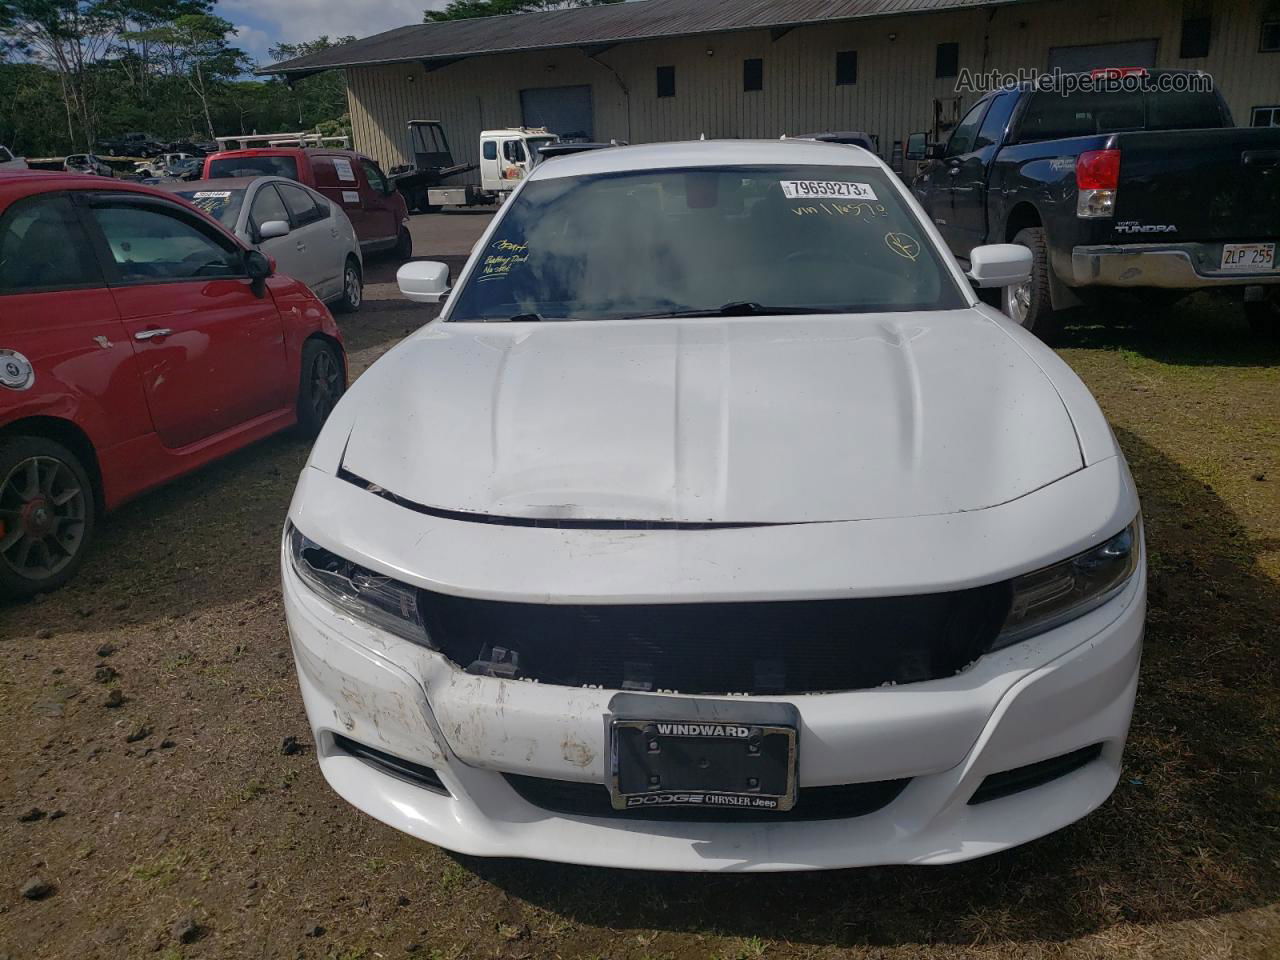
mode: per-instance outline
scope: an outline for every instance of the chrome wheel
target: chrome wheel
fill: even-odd
[[[359,272],[354,265],[348,264],[344,276],[344,296],[347,307],[351,310],[358,309],[362,301],[362,285]]]
[[[1025,326],[1031,305],[1032,291],[1031,281],[1029,280],[1021,284],[1004,288],[1003,295],[1003,312],[1021,326]]]
[[[28,580],[44,580],[61,572],[76,556],[84,541],[88,508],[86,491],[69,465],[53,456],[31,456],[17,463],[0,482],[0,558],[9,569]]]
[[[332,352],[326,349],[318,351],[315,355],[310,374],[309,402],[318,423],[323,423],[335,406],[343,391],[343,378],[342,371]]]

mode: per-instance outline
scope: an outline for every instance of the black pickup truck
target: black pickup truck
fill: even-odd
[[[123,156],[149,158],[157,156],[165,151],[164,145],[145,133],[131,132],[118,138],[99,140],[98,149],[109,156]]]
[[[1226,104],[1216,90],[1177,90],[1171,74],[1182,73],[1182,88],[1193,73],[1142,70],[1137,82],[1063,92],[1034,89],[1008,89],[987,94],[965,114],[945,145],[924,143],[923,134],[912,135],[906,157],[926,161],[910,188],[957,257],[965,262],[974,246],[1011,241],[1031,248],[1036,266],[1030,283],[1005,289],[1000,306],[1012,318],[1049,340],[1066,308],[1103,302],[1116,289],[1138,290],[1147,303],[1168,303],[1196,289],[1225,288],[1241,295],[1254,326],[1270,333],[1280,328],[1280,129],[1235,128]]]

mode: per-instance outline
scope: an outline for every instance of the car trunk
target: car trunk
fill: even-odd
[[[1156,241],[1186,242],[1271,240],[1280,236],[1280,129],[1227,128],[1223,129],[1122,133],[1114,136],[1108,145],[1121,151],[1120,180],[1112,234],[1113,242]]]

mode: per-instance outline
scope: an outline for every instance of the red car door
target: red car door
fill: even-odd
[[[314,186],[319,192],[341,208],[351,221],[361,247],[367,252],[372,244],[376,245],[377,224],[367,207],[368,191],[362,185],[362,176],[355,161],[347,156],[313,154],[310,158],[314,179]]]
[[[246,276],[244,249],[199,215],[164,199],[132,194],[96,194],[88,200],[92,218],[99,232],[98,242],[119,314],[135,353],[153,424],[163,444],[170,449],[183,448],[284,408],[296,394],[297,385],[286,382],[287,366],[283,322],[269,293]]]
[[[362,203],[369,226],[369,240],[379,245],[395,243],[400,225],[392,195],[394,191],[378,166],[371,160],[362,157],[359,161],[360,185]],[[362,234],[362,243],[366,240]]]
[[[101,452],[151,432],[152,426],[137,373],[134,354],[74,203],[65,191],[33,194],[14,201],[0,213],[0,350],[9,351],[0,379],[9,389],[0,391],[0,423],[25,416],[52,415],[74,420]],[[108,503],[115,494],[114,477],[103,476]],[[25,373],[31,380],[24,386],[19,385]]]

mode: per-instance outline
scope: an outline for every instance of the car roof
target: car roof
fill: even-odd
[[[629,171],[704,166],[819,165],[850,166],[883,169],[884,165],[878,158],[863,150],[852,150],[846,145],[816,141],[790,139],[786,140],[708,140],[615,147],[607,150],[592,150],[557,158],[555,163],[539,164],[528,179],[538,180]]]

